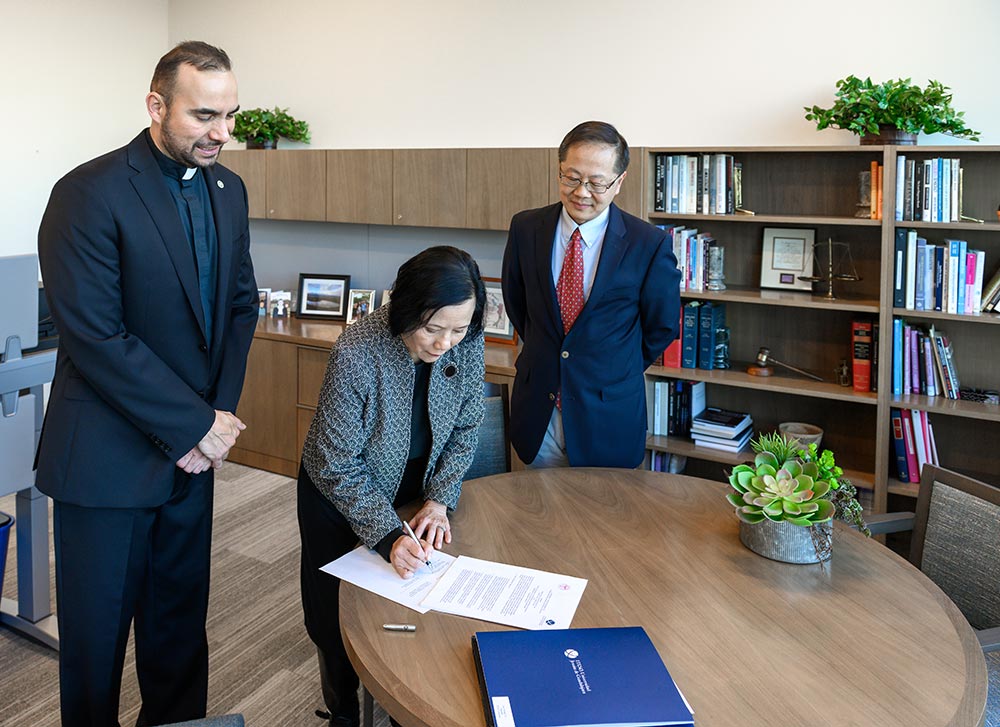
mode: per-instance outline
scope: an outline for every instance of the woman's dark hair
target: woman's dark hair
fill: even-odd
[[[484,284],[477,264],[467,252],[451,246],[435,246],[425,250],[408,260],[399,269],[392,290],[389,308],[389,324],[392,335],[400,335],[411,332],[423,325],[441,308],[464,303],[472,297],[476,302],[468,333],[475,336],[481,331],[486,297]]]
[[[558,158],[560,162],[565,161],[568,151],[572,146],[585,143],[602,144],[614,147],[616,152],[615,172],[620,175],[626,170],[629,164],[629,148],[627,142],[614,126],[608,123],[599,121],[588,121],[580,124],[567,133],[560,145],[558,151]]]

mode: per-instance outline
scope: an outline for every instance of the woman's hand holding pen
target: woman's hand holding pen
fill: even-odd
[[[441,549],[445,543],[450,544],[452,540],[446,506],[429,499],[413,517],[410,522],[417,537],[425,539],[433,545],[435,549]]]
[[[402,579],[411,578],[415,571],[422,567],[429,561],[434,551],[433,545],[425,540],[418,541],[404,533],[395,541],[390,554],[390,563]]]

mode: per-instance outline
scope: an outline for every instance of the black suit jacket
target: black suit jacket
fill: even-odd
[[[218,270],[212,341],[207,340],[194,255],[165,181],[143,131],[130,144],[78,167],[55,184],[39,230],[39,256],[45,290],[60,336],[56,369],[37,458],[37,487],[48,496],[77,505],[100,507],[145,507],[161,505],[171,495],[177,460],[193,448],[214,424],[214,409],[235,411],[243,383],[246,359],[257,319],[258,300],[249,249],[248,211],[245,185],[237,175],[219,165],[204,169],[218,235]]]
[[[516,375],[511,401],[510,427],[512,444],[524,462],[533,461],[541,445],[560,386],[567,455],[571,466],[636,467],[644,457],[646,430],[644,371],[677,335],[679,326],[679,276],[669,237],[662,231],[611,204],[607,229],[590,295],[569,333],[564,335],[552,272],[552,251],[562,203],[548,207],[520,212],[512,220],[503,262],[502,283],[507,312],[524,343],[516,362]]]

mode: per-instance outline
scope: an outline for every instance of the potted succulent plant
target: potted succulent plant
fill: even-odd
[[[780,432],[761,435],[751,443],[756,454],[753,464],[736,465],[728,480],[735,491],[726,495],[740,520],[740,539],[749,549],[771,559],[792,563],[815,563],[829,559],[832,553],[832,519],[842,519],[869,535],[853,485],[843,477],[843,470],[835,464],[833,453],[828,449],[819,454],[815,443],[803,450],[796,439],[786,439]]]
[[[283,137],[292,141],[309,142],[310,138],[308,122],[296,120],[286,110],[276,107],[272,110],[256,108],[237,112],[232,136],[239,141],[246,142],[247,149],[272,149],[277,147],[278,138]]]
[[[831,108],[825,109],[819,106],[805,107],[805,119],[816,122],[818,131],[830,127],[850,130],[861,137],[861,144],[915,144],[917,134],[943,133],[977,142],[980,134],[965,125],[963,112],[957,112],[951,107],[952,95],[949,88],[934,80],[929,80],[926,89],[910,83],[911,79],[897,79],[875,84],[868,78],[862,80],[852,75],[836,82],[836,100]]]

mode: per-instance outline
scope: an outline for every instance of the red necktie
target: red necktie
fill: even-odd
[[[582,247],[582,237],[578,227],[572,234],[565,256],[556,288],[557,297],[564,329],[564,334],[568,333],[582,309],[584,304],[583,281],[584,269]],[[561,412],[561,391],[557,393],[556,406]]]
[[[556,289],[559,306],[565,334],[569,332],[584,305],[583,282],[584,269],[582,247],[582,238],[579,228],[576,228],[571,237],[565,256]]]

